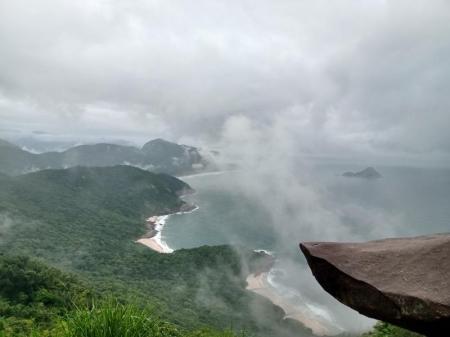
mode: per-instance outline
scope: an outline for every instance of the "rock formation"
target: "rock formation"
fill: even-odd
[[[299,244],[315,277],[324,289],[341,302],[364,315],[384,321],[430,336],[450,336],[450,233],[437,235],[408,238],[389,239],[362,243],[343,243],[311,242]]]
[[[367,168],[361,171],[357,172],[347,172],[343,173],[343,176],[346,177],[365,178],[366,179],[375,179],[380,178],[382,177],[380,173],[376,171],[373,167],[367,167]]]

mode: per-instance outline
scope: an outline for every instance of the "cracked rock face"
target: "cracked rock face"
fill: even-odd
[[[412,238],[389,239],[359,243],[308,242],[299,244],[315,277],[324,289],[341,302],[364,315],[381,320],[430,336],[450,336],[450,233]]]

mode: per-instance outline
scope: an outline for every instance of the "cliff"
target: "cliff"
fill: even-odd
[[[450,265],[447,260],[450,255],[450,233],[412,238],[390,239],[360,243],[311,242],[299,244],[314,275],[323,288],[341,302],[367,316],[381,320],[430,336],[443,336],[443,332],[450,333]]]

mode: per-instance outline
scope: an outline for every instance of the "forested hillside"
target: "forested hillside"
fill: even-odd
[[[109,297],[105,298],[100,294],[94,292],[91,287],[82,282],[78,278],[25,257],[9,257],[0,255],[0,337],[27,337],[31,336],[40,337],[50,336],[55,337],[134,337],[143,336],[150,337],[154,336],[163,337],[230,337],[235,336],[230,332],[218,332],[210,329],[204,330],[190,331],[160,319],[158,313],[150,305],[142,306]]]
[[[294,321],[283,320],[284,312],[265,299],[245,290],[245,279],[254,258],[253,252],[228,246],[206,247],[177,251],[172,254],[159,254],[134,241],[145,233],[144,219],[153,214],[166,214],[178,210],[185,203],[178,197],[181,192],[189,190],[189,186],[177,179],[166,175],[156,174],[126,166],[106,168],[75,168],[64,170],[47,170],[15,177],[1,176],[0,181],[0,214],[3,224],[0,249],[3,253],[36,257],[52,265],[77,274],[94,288],[100,294],[152,306],[162,318],[184,329],[194,329],[206,326],[221,329],[247,330],[258,336],[289,336],[302,330],[305,337],[311,334]]]

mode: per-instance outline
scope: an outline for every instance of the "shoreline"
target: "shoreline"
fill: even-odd
[[[225,171],[219,170],[221,171],[210,171],[194,173],[183,175],[177,176],[175,177],[182,180],[185,179],[193,178],[197,177],[208,176],[220,175],[231,171]]]
[[[332,336],[334,334],[326,324],[321,322],[315,317],[300,309],[294,306],[275,292],[268,280],[268,272],[263,272],[258,274],[252,273],[246,278],[247,284],[246,289],[264,297],[271,301],[275,305],[283,309],[285,314],[284,319],[289,318],[298,321],[308,328],[311,329],[314,334],[318,336]]]
[[[184,211],[182,206],[179,211],[169,214],[156,216],[152,216],[146,219],[147,233],[142,237],[134,242],[142,244],[155,251],[159,253],[166,253],[164,254],[172,253],[174,250],[168,246],[166,242],[162,238],[162,231],[165,225],[167,220],[171,215],[180,214],[184,214],[191,213],[200,208],[196,205],[191,205],[185,204],[188,208]]]
[[[155,251],[159,253],[171,253],[174,251],[169,246],[162,241],[161,236],[161,231],[164,226],[166,221],[170,214],[165,215],[157,216],[152,216],[146,219],[146,224],[148,232],[144,236],[134,242],[142,244]]]
[[[307,328],[311,329],[314,334],[318,336],[331,336],[335,335],[327,324],[310,313],[295,306],[278,294],[268,280],[270,270],[257,273],[252,273],[248,275],[246,279],[247,283],[246,290],[251,291],[270,300],[275,305],[281,308],[284,312],[284,319],[292,319],[298,321]],[[196,205],[192,205],[184,204],[190,208],[184,210],[181,209],[177,212],[171,213],[166,215],[152,216],[146,219],[146,224],[149,231],[142,237],[135,241],[161,254],[169,254],[174,252],[162,238],[161,233],[165,225],[167,220],[171,215],[191,213],[200,208]],[[256,251],[272,257],[272,253],[262,249]]]

